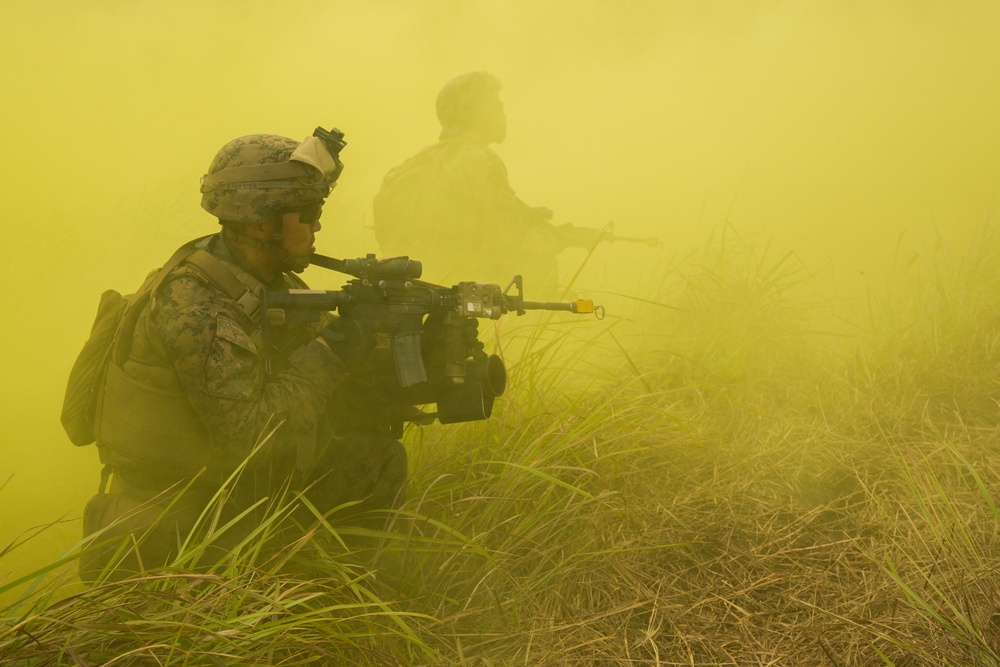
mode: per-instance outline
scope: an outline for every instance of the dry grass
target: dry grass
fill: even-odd
[[[2,614],[0,659],[19,664],[698,665],[870,665],[975,667],[1000,664],[999,523],[995,501],[1000,484],[1000,423],[995,402],[1000,271],[989,237],[962,261],[937,253],[925,264],[907,268],[908,288],[872,306],[871,321],[849,354],[815,323],[826,305],[808,297],[810,278],[790,254],[774,260],[739,239],[724,239],[664,270],[655,297],[631,315],[647,329],[620,320],[571,329],[555,317],[533,330],[523,320],[503,333],[512,368],[511,390],[489,423],[424,429],[408,435],[413,473],[408,500],[380,534],[329,524],[277,553],[251,550],[208,573],[180,568],[61,597],[55,584],[43,585]]]

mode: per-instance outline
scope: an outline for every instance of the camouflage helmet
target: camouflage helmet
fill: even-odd
[[[215,156],[201,182],[201,207],[222,221],[255,224],[268,223],[280,210],[319,203],[328,196],[339,172],[333,173],[333,163],[338,161],[330,156],[322,141],[314,136],[300,142],[279,135],[255,134],[237,138],[224,145]]]

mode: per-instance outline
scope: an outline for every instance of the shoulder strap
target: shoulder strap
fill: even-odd
[[[251,321],[256,321],[261,301],[260,293],[265,287],[262,282],[238,267],[222,260],[202,249],[198,249],[187,257],[185,263],[193,267],[204,275],[211,283],[236,302]]]
[[[174,253],[157,273],[148,290],[149,294],[154,294],[172,271],[183,263],[194,253],[199,251],[202,246],[213,236],[209,235],[196,239],[185,244],[179,248]]]
[[[162,267],[149,275],[146,280],[135,293],[127,297],[128,303],[121,323],[115,335],[112,351],[112,362],[121,367],[127,359],[138,318],[145,304],[161,285],[165,279],[193,253],[197,251],[200,244],[205,244],[211,235],[195,239],[178,248]]]
[[[129,301],[122,325],[116,335],[113,356],[115,362],[120,366],[126,361],[137,321],[145,303],[154,298],[157,291],[166,279],[180,266],[189,266],[229,297],[234,300],[252,322],[257,322],[265,284],[240,267],[216,257],[204,249],[212,235],[193,240],[180,247],[160,269],[151,274],[135,294],[129,296]]]

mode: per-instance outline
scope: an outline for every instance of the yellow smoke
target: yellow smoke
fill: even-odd
[[[513,187],[529,204],[553,208],[556,221],[598,226],[614,219],[618,233],[661,236],[671,252],[695,248],[726,220],[740,233],[771,238],[825,276],[830,293],[852,299],[878,283],[902,235],[961,243],[990,218],[1000,182],[1000,93],[994,64],[1000,61],[1000,3],[983,0],[962,3],[678,0],[560,2],[436,0],[420,3],[299,0],[28,2],[5,2],[0,37],[0,89],[4,90],[2,172],[3,358],[0,485],[0,547],[29,526],[66,516],[75,520],[99,479],[96,450],[73,450],[57,422],[66,374],[87,334],[101,290],[130,291],[180,243],[216,228],[199,206],[198,179],[221,144],[241,134],[267,132],[305,138],[318,124],[347,132],[346,171],[325,215],[320,250],[338,257],[377,251],[370,228],[370,202],[385,171],[437,138],[433,101],[440,85],[462,71],[486,69],[501,78],[509,122],[508,140],[496,149],[507,163]],[[618,245],[598,250],[584,282],[631,292],[662,258],[661,252]],[[53,554],[71,544],[80,527],[73,522],[49,544]],[[332,288],[340,282],[308,274],[306,278]],[[568,270],[584,255],[563,255]]]

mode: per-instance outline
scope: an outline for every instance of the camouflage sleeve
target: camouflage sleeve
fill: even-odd
[[[250,334],[250,323],[236,304],[221,293],[190,276],[181,276],[167,282],[157,295],[156,331],[188,397],[222,454],[241,460],[250,452],[262,434],[282,424],[261,451],[263,461],[292,447],[303,438],[315,433],[319,417],[336,386],[347,375],[343,365],[325,345],[313,340],[290,355],[288,369],[267,380],[260,350]]]
[[[556,254],[560,249],[554,229],[545,218],[518,197],[510,184],[506,168],[499,156],[489,148],[477,147],[475,150],[466,150],[462,161],[461,177],[465,182],[465,189],[470,200],[476,203],[473,219],[481,221],[480,226],[490,229],[502,229],[506,234],[517,235],[519,248],[530,248],[542,254]]]

